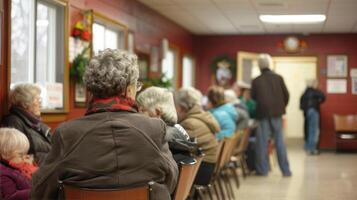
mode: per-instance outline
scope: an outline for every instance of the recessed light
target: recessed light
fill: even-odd
[[[310,15],[260,15],[259,17],[261,21],[266,23],[281,24],[303,24],[320,23],[326,20],[326,16],[324,15],[317,14],[314,14]]]

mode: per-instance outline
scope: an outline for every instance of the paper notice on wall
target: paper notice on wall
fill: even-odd
[[[351,69],[350,72],[350,76],[354,78],[357,78],[357,68],[355,69]]]
[[[47,107],[51,109],[59,108],[63,108],[63,84],[61,83],[46,83],[47,99]]]
[[[347,80],[343,79],[328,79],[327,82],[327,93],[342,94],[347,93]]]

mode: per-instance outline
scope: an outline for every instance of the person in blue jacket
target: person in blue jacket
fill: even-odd
[[[208,103],[207,107],[208,107],[210,113],[212,113],[215,118],[218,122],[220,126],[221,130],[220,132],[216,134],[216,138],[219,140],[223,140],[225,138],[229,138],[233,136],[235,132],[236,128],[236,121],[238,117],[237,111],[236,111],[234,106],[230,103],[225,103],[224,94],[224,88],[217,86],[211,86],[208,90]]]

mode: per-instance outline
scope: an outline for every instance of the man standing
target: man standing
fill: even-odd
[[[291,171],[290,171],[286,148],[283,140],[282,121],[282,115],[285,114],[285,108],[288,103],[289,97],[289,93],[282,77],[270,70],[270,64],[273,62],[269,54],[261,54],[259,57],[258,64],[262,74],[252,81],[252,96],[257,104],[257,111],[256,116],[259,123],[256,133],[256,171],[257,175],[267,176],[269,170],[268,153],[268,140],[272,134],[274,140],[277,153],[279,166],[284,176],[291,176]]]
[[[319,154],[318,148],[319,128],[320,110],[320,106],[325,100],[325,94],[318,89],[318,82],[315,80],[309,80],[307,83],[307,87],[300,100],[300,109],[304,111],[305,122],[306,124],[305,133],[306,131],[305,149],[309,154],[314,155]]]

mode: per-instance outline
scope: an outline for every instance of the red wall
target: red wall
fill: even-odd
[[[299,36],[299,38],[305,40],[308,46],[303,53],[295,54],[287,54],[282,52],[277,46],[279,42],[283,41],[286,35],[262,35],[240,36],[196,36],[194,40],[194,50],[197,60],[197,69],[201,73],[196,78],[197,87],[203,91],[207,89],[211,83],[211,77],[210,64],[214,58],[223,54],[227,54],[235,58],[238,51],[264,52],[276,56],[317,56],[318,60],[318,66],[321,72],[318,76],[321,84],[321,89],[326,93],[326,75],[321,73],[326,69],[326,55],[331,54],[344,54],[348,56],[348,62],[349,68],[357,68],[357,34],[327,34],[325,35],[319,35]],[[348,76],[348,90],[347,94],[340,95],[334,94],[327,94],[327,99],[321,108],[321,118],[322,126],[321,128],[320,147],[327,149],[335,147],[333,119],[332,118],[333,114],[357,114],[357,95],[351,95],[351,80]]]
[[[178,48],[180,54],[179,58],[181,58],[183,52],[192,54],[193,36],[187,31],[181,27],[142,4],[132,0],[99,0],[70,0],[70,20],[71,28],[81,17],[80,12],[91,9],[95,12],[97,12],[109,18],[127,26],[129,30],[134,33],[135,48],[140,51],[149,54],[151,46],[160,46],[162,39],[167,38],[171,44]],[[73,83],[71,83],[70,92],[70,112],[66,119],[71,119],[82,116],[86,110],[83,108],[76,108],[74,104],[74,98]],[[56,127],[59,123],[51,123],[51,127]]]
[[[1,34],[1,47],[0,52],[1,56],[0,65],[0,119],[1,121],[2,114],[6,113],[7,109],[7,97],[8,89],[7,91],[8,86],[7,81],[8,72],[7,67],[8,69],[7,61],[8,61],[7,57],[8,39],[7,41],[8,36],[8,32],[9,28],[8,27],[9,15],[8,11],[9,5],[9,1],[5,0],[0,0],[0,6]]]

